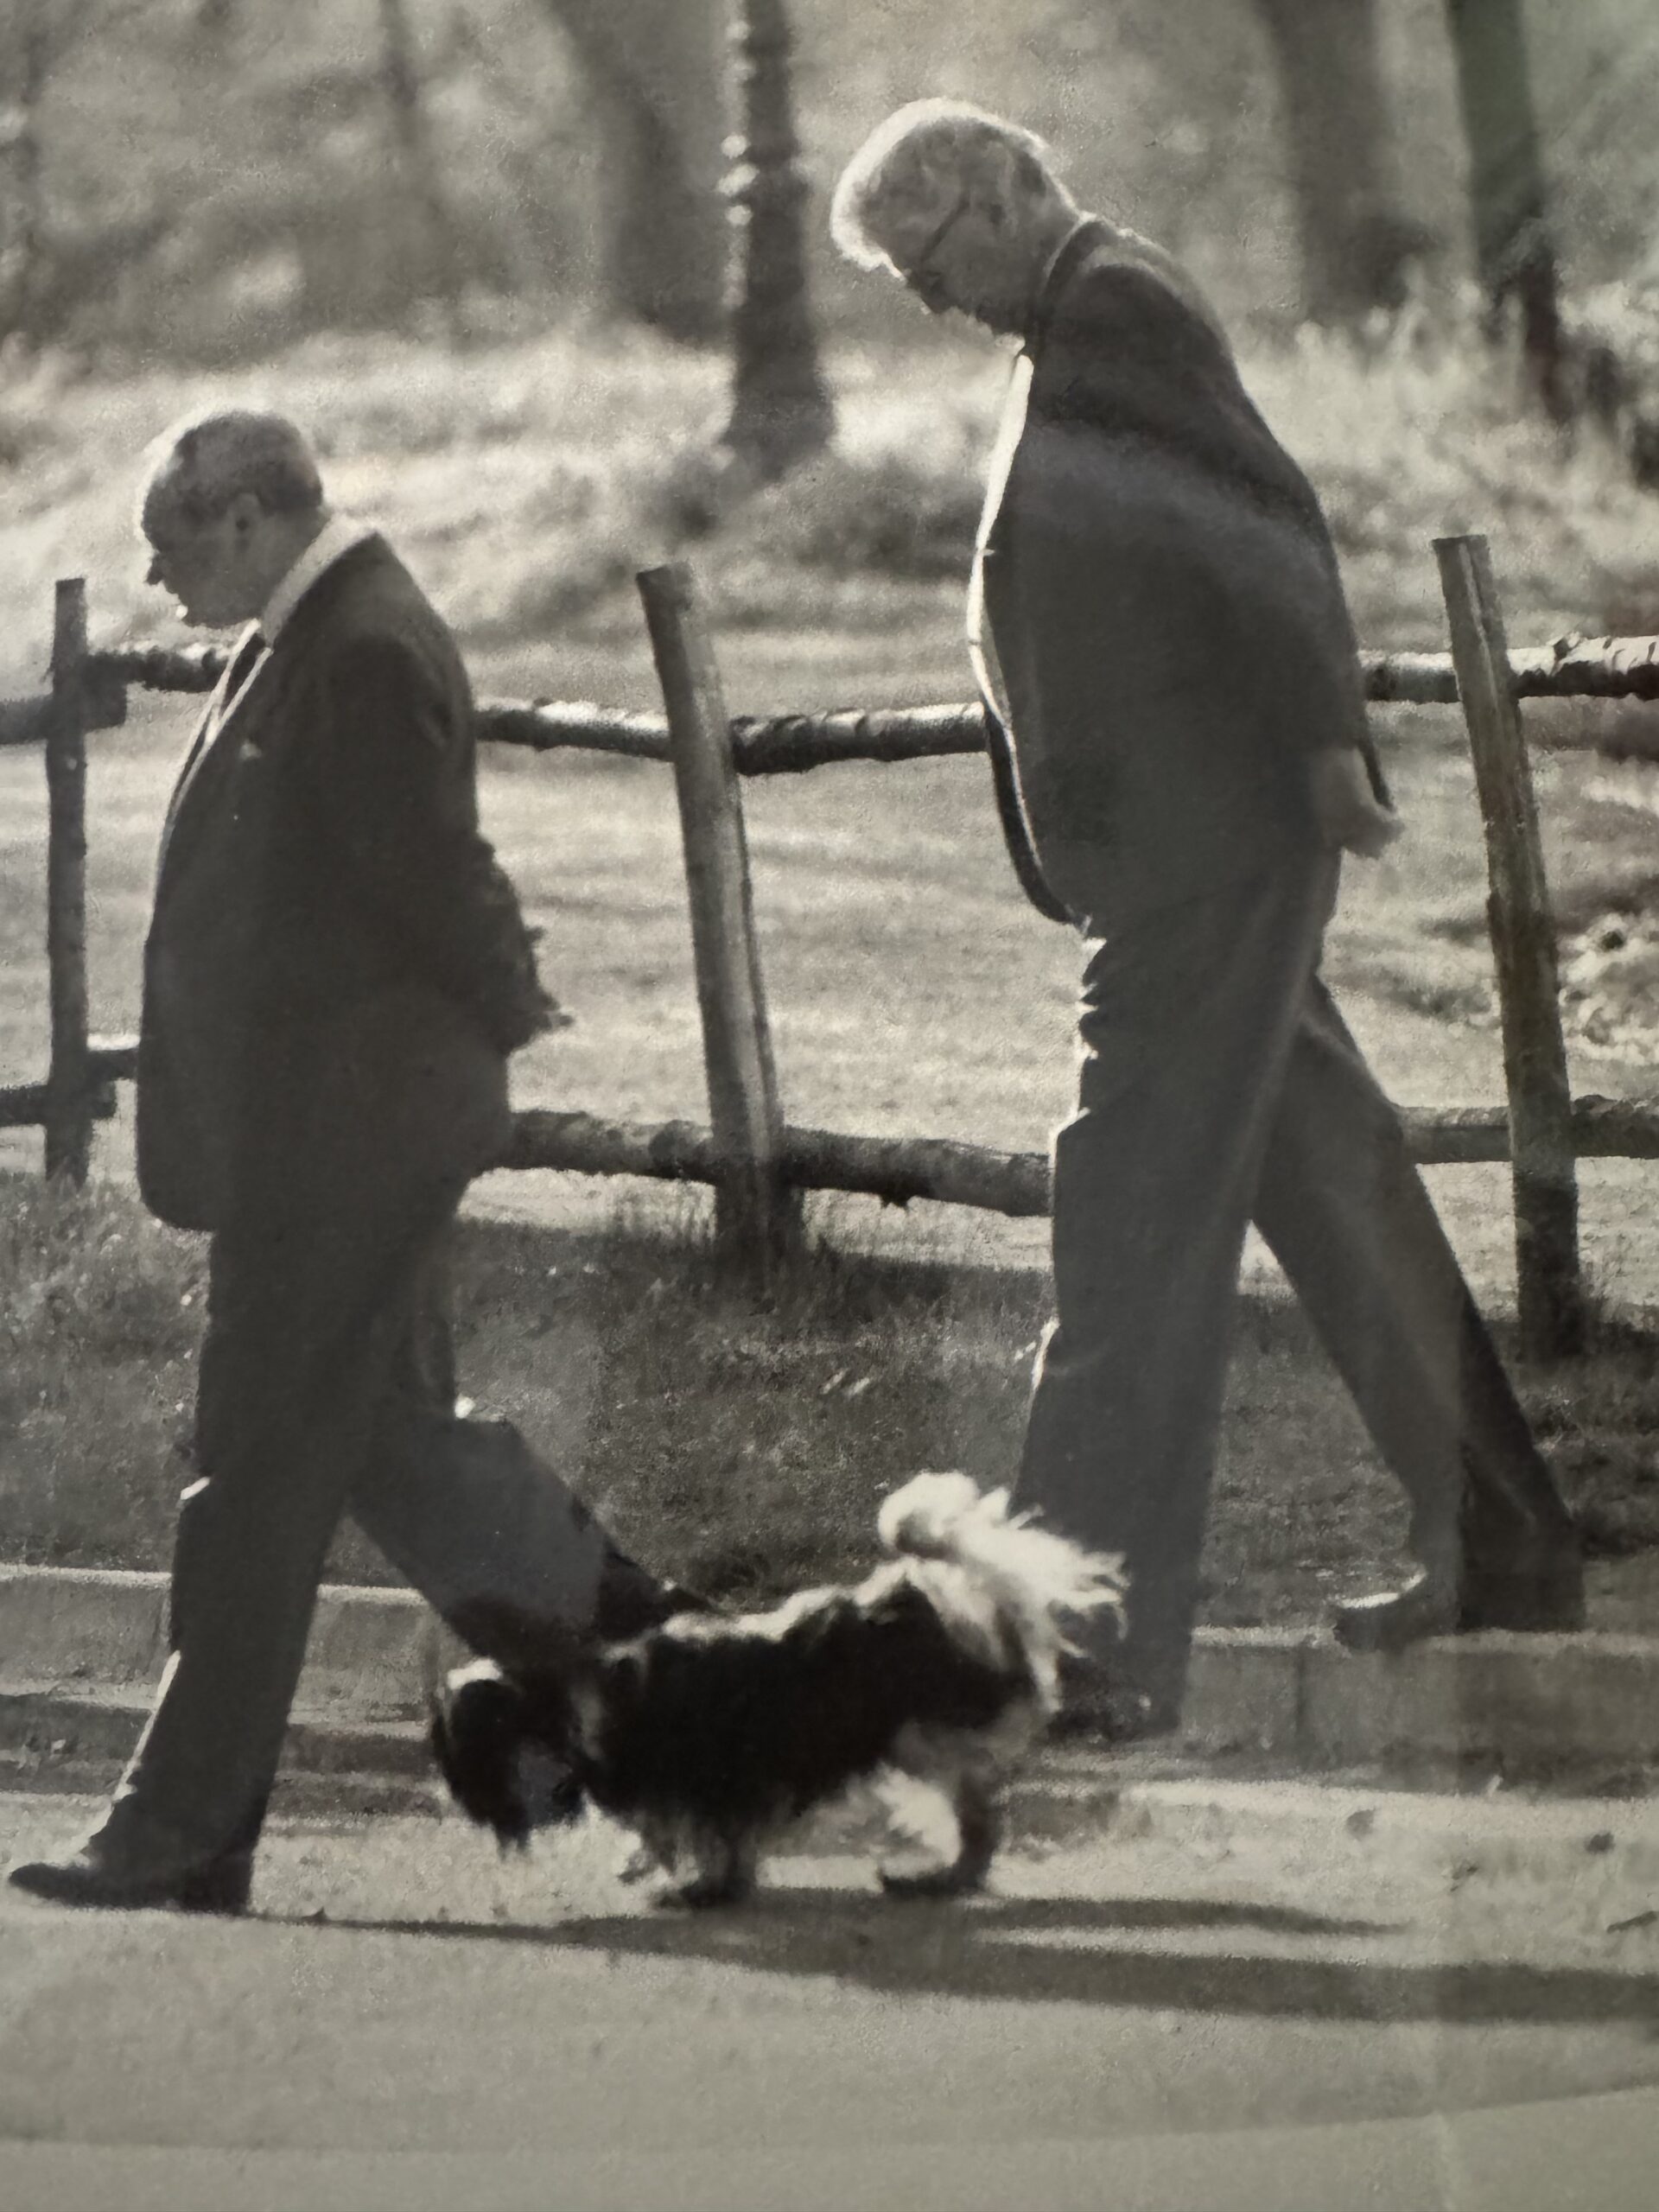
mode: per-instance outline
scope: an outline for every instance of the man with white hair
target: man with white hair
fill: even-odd
[[[467,676],[450,634],[383,537],[327,506],[315,454],[293,424],[273,414],[224,410],[176,427],[154,449],[141,509],[150,572],[195,625],[247,624],[191,747],[168,814],[146,952],[137,1090],[138,1177],[146,1204],[165,1222],[212,1234],[191,1484],[182,1497],[172,1580],[171,1651],[154,1711],[111,1808],[78,1849],[12,1869],[13,1885],[60,1904],[242,1910],[327,1546],[347,1511],[462,1638],[514,1675],[559,1665],[584,1637],[633,1635],[689,1600],[630,1561],[506,1423],[464,1418],[457,1408],[444,1262],[448,1230],[467,1183],[499,1160],[508,1135],[507,1058],[556,1020],[513,891],[479,829],[473,710]]]
[[[1184,1690],[1239,1260],[1251,1218],[1277,1254],[1409,1500],[1415,1572],[1402,1588],[1338,1608],[1337,1631],[1353,1648],[1395,1649],[1428,1633],[1580,1625],[1582,1573],[1573,1521],[1540,1455],[1389,1107],[1318,976],[1343,850],[1376,855],[1397,830],[1366,721],[1358,655],[1332,543],[1313,492],[1248,399],[1218,321],[1187,274],[1160,249],[1077,206],[1031,132],[959,103],[925,101],[890,117],[853,159],[834,197],[833,234],[850,258],[897,276],[931,311],[957,310],[1023,343],[988,488],[970,588],[969,638],[986,701],[997,795],[1014,864],[1033,901],[1084,935],[1079,1109],[1055,1139],[1052,1202],[1056,1314],[1038,1362],[1020,1478],[1020,1497],[1089,1545],[1126,1552],[1131,1578],[1128,1646],[1081,1669],[1073,1719],[1115,1736],[1173,1726]]]

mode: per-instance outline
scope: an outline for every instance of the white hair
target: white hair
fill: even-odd
[[[859,265],[874,270],[890,263],[889,245],[899,228],[927,228],[948,213],[951,201],[970,185],[987,188],[1005,201],[1020,193],[1030,198],[1064,194],[1046,143],[1026,128],[964,102],[932,98],[909,104],[887,118],[866,140],[843,170],[832,199],[830,232],[841,252]]]

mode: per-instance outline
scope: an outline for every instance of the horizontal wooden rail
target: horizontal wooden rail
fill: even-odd
[[[200,645],[186,648],[153,647],[104,650],[89,656],[94,664],[111,672],[122,682],[146,689],[171,692],[203,693],[212,690],[229,657],[225,648]]]
[[[43,743],[50,719],[53,703],[49,693],[18,699],[0,699],[0,748]]]
[[[788,1126],[783,1134],[782,1179],[795,1188],[844,1191],[903,1205],[916,1198],[1021,1216],[1043,1215],[1048,1209],[1048,1163],[1044,1154],[1013,1154],[947,1140],[871,1137]],[[587,1114],[529,1109],[519,1112],[503,1167],[556,1169],[596,1175],[626,1175],[713,1184],[718,1173],[717,1155],[709,1129],[684,1121],[653,1126],[612,1123]]]
[[[837,760],[892,762],[925,757],[982,753],[986,744],[982,709],[964,704],[731,719],[732,747],[735,766],[745,775],[798,772]],[[665,762],[671,756],[667,724],[661,715],[607,709],[584,702],[518,703],[485,700],[478,707],[480,737],[540,751],[577,748]]]
[[[539,752],[574,749],[665,762],[671,758],[666,720],[659,714],[612,709],[588,702],[537,702],[524,703],[486,699],[477,704],[477,727],[480,738]]]
[[[952,1140],[866,1136],[791,1126],[785,1130],[782,1166],[785,1180],[798,1188],[860,1192],[899,1205],[919,1198],[1027,1217],[1047,1211],[1049,1167],[1043,1154],[1010,1154]],[[589,1114],[531,1109],[520,1112],[502,1166],[708,1183],[716,1174],[712,1140],[707,1128],[683,1121],[649,1126],[612,1122]],[[1403,1110],[1402,1116],[1411,1154],[1421,1165],[1501,1164],[1510,1159],[1507,1113],[1499,1106]],[[1571,1125],[1579,1157],[1659,1159],[1659,1099],[1628,1102],[1587,1096],[1575,1102]]]
[[[956,1140],[875,1136],[790,1126],[784,1139],[784,1179],[798,1188],[843,1191],[901,1205],[919,1198],[1020,1216],[1041,1215],[1047,1209],[1048,1162],[1041,1153],[1012,1154]],[[612,1122],[588,1112],[531,1109],[519,1111],[501,1167],[712,1183],[716,1173],[712,1138],[707,1127],[683,1120],[652,1125]],[[1510,1158],[1507,1114],[1498,1105],[1401,1110],[1411,1155],[1421,1166],[1503,1164]],[[1659,1159],[1659,1096],[1626,1101],[1586,1094],[1573,1103],[1571,1127],[1575,1155],[1583,1158]],[[93,1039],[88,1065],[99,1091],[98,1118],[114,1113],[112,1083],[133,1078],[137,1062],[136,1039]],[[39,1083],[0,1090],[0,1127],[39,1126],[46,1087]]]
[[[133,1080],[137,1072],[137,1046],[136,1039],[91,1039],[85,1065],[92,1100],[91,1110],[93,1119],[111,1119],[118,1109],[113,1085],[118,1080]],[[40,1083],[0,1088],[0,1128],[41,1126],[45,1121],[46,1084]]]
[[[985,748],[983,713],[976,702],[879,710],[849,710],[733,719],[734,755],[745,775],[797,772],[838,761],[886,761],[978,753]],[[666,762],[670,754],[664,718],[582,702],[483,701],[478,709],[481,737],[538,751],[579,749]],[[1629,639],[1567,639],[1544,647],[1516,648],[1510,657],[1516,697],[1659,700],[1659,637]],[[90,665],[109,678],[156,690],[201,693],[216,683],[226,657],[217,647],[153,648],[94,654]],[[1362,655],[1367,697],[1376,703],[1455,704],[1459,696],[1451,655],[1446,652]],[[18,711],[20,732],[32,729],[33,702],[0,702],[0,742],[7,742],[5,715]]]
[[[42,1127],[47,1123],[50,1095],[46,1082],[0,1087],[0,1128]],[[91,1085],[89,1118],[99,1121],[112,1119],[118,1109],[114,1084],[105,1081]]]
[[[1541,647],[1514,647],[1509,655],[1515,696],[1519,698],[1604,698],[1659,699],[1659,637],[1618,638],[1571,636]],[[1362,653],[1366,697],[1377,703],[1453,704],[1459,697],[1450,652]]]
[[[126,679],[113,673],[100,657],[89,656],[80,664],[83,673],[80,696],[83,727],[88,730],[121,726],[126,715]],[[53,713],[54,696],[48,692],[26,698],[0,700],[0,747],[45,743]]]

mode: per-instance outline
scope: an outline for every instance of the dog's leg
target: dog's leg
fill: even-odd
[[[679,1856],[680,1840],[672,1825],[642,1820],[637,1829],[635,1843],[617,1868],[617,1877],[623,1884],[633,1885],[659,1872],[673,1873]]]
[[[616,1878],[624,1885],[635,1885],[664,1870],[664,1862],[658,1852],[646,1841],[639,1840],[624,1854],[616,1867]]]
[[[1004,1833],[1003,1809],[994,1777],[982,1773],[967,1773],[963,1777],[956,1802],[961,1840],[955,1870],[960,1890],[972,1891],[982,1888]]]
[[[958,1777],[952,1796],[959,1831],[957,1854],[953,1861],[912,1872],[883,1866],[879,1877],[886,1894],[899,1898],[951,1897],[972,1893],[982,1888],[1003,1832],[1002,1815],[995,1783],[988,1774],[967,1769]]]
[[[757,1840],[748,1834],[700,1838],[696,1849],[698,1872],[691,1881],[661,1896],[660,1904],[696,1909],[745,1903],[753,1894],[756,1885],[759,1854]]]

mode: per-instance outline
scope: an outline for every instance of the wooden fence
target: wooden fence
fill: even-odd
[[[711,1121],[627,1126],[584,1112],[520,1111],[504,1166],[702,1182],[715,1186],[719,1233],[763,1268],[798,1237],[800,1194],[808,1188],[862,1192],[899,1205],[918,1198],[1031,1217],[1048,1210],[1047,1159],[943,1140],[861,1136],[789,1125],[772,1058],[751,891],[739,779],[853,760],[892,762],[984,750],[985,721],[976,705],[729,719],[693,578],[679,565],[644,573],[639,582],[667,712],[662,718],[567,702],[480,702],[480,736],[540,751],[575,747],[671,763],[679,799]],[[1462,703],[1473,753],[1492,889],[1489,902],[1504,1051],[1506,1103],[1406,1113],[1408,1141],[1421,1164],[1512,1162],[1522,1351],[1529,1358],[1559,1357],[1581,1341],[1584,1302],[1578,1244],[1576,1160],[1587,1156],[1659,1159],[1659,1103],[1571,1097],[1559,1011],[1554,939],[1519,701],[1540,697],[1659,700],[1659,638],[1569,639],[1542,649],[1508,649],[1484,540],[1462,537],[1436,542],[1452,652],[1363,655],[1366,696],[1376,703]],[[47,1173],[85,1180],[94,1123],[115,1112],[115,1084],[134,1075],[137,1043],[90,1033],[86,955],[86,736],[124,720],[128,686],[201,693],[216,683],[224,658],[216,650],[95,652],[87,647],[84,584],[58,584],[50,693],[0,704],[0,745],[43,744],[48,785],[48,946],[52,1048],[45,1081],[0,1090],[0,1126],[43,1126]]]

